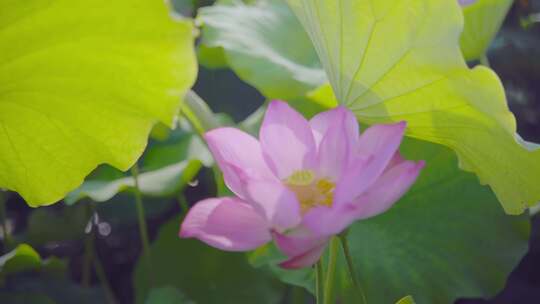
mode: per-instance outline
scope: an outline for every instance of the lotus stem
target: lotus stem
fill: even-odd
[[[142,197],[142,195],[139,184],[139,168],[136,162],[131,169],[131,172],[134,179],[135,187],[135,194],[138,222],[139,231],[141,239],[143,250],[143,258],[146,262],[147,269],[149,276],[150,283],[153,285],[154,279],[150,248],[148,232],[144,207]]]
[[[324,292],[324,299],[323,304],[334,304],[334,296],[333,292],[337,257],[339,249],[339,240],[335,237],[333,237],[330,242],[329,251],[330,249],[329,255],[329,259],[328,264],[325,281]]]
[[[367,304],[367,300],[364,292],[358,280],[358,277],[356,273],[351,254],[350,253],[349,245],[347,237],[347,232],[345,232],[341,234],[340,233],[339,237],[342,247],[346,260],[351,281],[354,287],[360,294],[361,299],[363,304]]]

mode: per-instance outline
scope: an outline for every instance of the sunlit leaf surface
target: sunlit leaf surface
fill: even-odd
[[[354,111],[361,122],[370,124],[394,122],[404,120],[408,122],[407,134],[412,137],[423,139],[450,147],[458,154],[461,169],[476,173],[482,183],[490,185],[507,213],[519,214],[540,199],[540,187],[536,184],[540,177],[540,151],[530,151],[516,141],[516,125],[514,117],[508,109],[503,88],[497,76],[489,69],[480,66],[470,71],[463,58],[458,43],[463,24],[461,9],[456,1],[422,0],[341,1],[287,0],[309,33],[333,87],[325,86],[315,94],[317,100],[330,100],[334,98]]]
[[[196,69],[193,47],[194,29],[189,21],[172,20],[165,2],[140,0],[124,1],[67,1],[30,0],[26,1],[1,1],[0,9],[0,187],[19,192],[30,205],[35,206],[54,203],[82,183],[84,177],[99,164],[107,163],[123,170],[128,169],[141,154],[146,144],[148,133],[157,120],[171,126],[180,105],[181,98],[194,81]]]
[[[463,8],[465,19],[465,25],[460,41],[462,50],[466,60],[470,60],[479,59],[486,51],[500,28],[509,9],[514,1],[512,0],[478,0],[472,4],[468,5]]]

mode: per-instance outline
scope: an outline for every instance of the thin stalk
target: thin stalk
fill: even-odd
[[[4,248],[3,248],[6,253],[9,249],[11,244],[11,237],[8,228],[7,222],[6,201],[3,190],[0,190],[0,219],[2,227],[3,238]]]
[[[104,289],[105,295],[109,304],[116,304],[117,302],[116,298],[107,278],[106,274],[102,265],[97,255],[96,255],[93,262],[93,265],[96,272],[96,275],[103,289]]]
[[[183,193],[184,192],[181,192],[178,197],[178,199],[182,214],[185,215],[186,215],[189,210],[189,205],[185,196]]]
[[[185,102],[182,108],[182,112],[190,122],[200,135],[209,130],[219,127],[220,125],[219,121],[215,117],[214,113],[212,112],[210,108],[205,101],[201,98],[193,91],[189,91],[185,97]]]
[[[149,280],[152,286],[154,281],[153,270],[150,251],[149,239],[145,213],[142,197],[139,184],[139,169],[137,163],[131,168],[131,172],[134,179],[135,185],[135,195],[137,212],[139,232],[140,234],[143,250],[144,259],[147,265],[146,265],[149,276]]]
[[[224,182],[222,173],[221,172],[219,168],[215,163],[212,167],[213,174],[214,176],[214,180],[216,184],[216,189],[218,196],[226,195],[228,192],[227,187]]]
[[[94,259],[94,236],[92,231],[86,238],[85,243],[85,249],[82,268],[82,272],[81,285],[84,287],[89,287],[90,285],[91,273],[91,266]]]
[[[195,114],[186,106],[185,105],[181,112],[182,116],[183,116],[187,119],[189,123],[200,137],[204,139],[203,137],[205,132],[205,130],[200,122],[197,118]]]
[[[337,258],[338,253],[339,249],[339,240],[335,237],[333,237],[330,242],[329,253],[329,259],[328,264],[325,281],[324,294],[324,299],[323,304],[333,304],[334,297],[333,293],[335,274]]]
[[[117,302],[110,286],[107,279],[106,275],[100,262],[99,258],[96,253],[95,244],[96,235],[95,232],[95,228],[92,228],[88,234],[85,241],[85,251],[83,265],[82,276],[82,280],[81,285],[84,287],[89,287],[91,278],[92,268],[95,270],[98,279],[103,288],[109,304],[116,304]],[[91,224],[93,221],[93,217],[95,209],[93,203],[88,203],[87,211],[90,216],[89,220]]]
[[[317,304],[321,304],[323,300],[323,285],[324,277],[323,264],[321,259],[319,259],[315,266],[316,274],[316,302]]]
[[[350,277],[353,285],[355,289],[359,292],[362,299],[362,304],[367,304],[367,300],[364,292],[358,280],[358,277],[356,273],[350,252],[348,241],[346,234],[346,233],[339,235],[339,239],[340,239],[343,251],[346,259]]]
[[[215,118],[215,115],[205,101],[194,92],[190,90],[185,97],[184,104],[181,111],[183,115],[189,122],[196,131],[202,140],[205,142],[204,137],[205,132],[219,127],[221,126],[220,122]],[[217,188],[217,193],[226,193],[226,187],[222,180],[220,169],[214,164],[212,168]]]
[[[82,267],[81,284],[84,287],[89,287],[90,283],[91,275],[91,268],[92,262],[94,258],[94,236],[93,232],[94,228],[92,226],[87,235],[84,242],[84,254]],[[86,213],[88,220],[87,225],[93,225],[93,221],[94,207],[91,201],[86,204]]]
[[[490,63],[488,57],[487,58],[487,54],[484,53],[480,58],[480,63],[485,66],[488,67],[490,67]]]

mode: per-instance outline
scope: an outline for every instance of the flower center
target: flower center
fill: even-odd
[[[310,209],[317,206],[324,206],[331,207],[333,200],[333,191],[335,187],[334,183],[328,179],[324,178],[320,179],[316,178],[314,172],[310,170],[300,170],[295,172],[284,181],[287,187],[296,194],[297,199],[300,203],[302,213],[306,212]]]

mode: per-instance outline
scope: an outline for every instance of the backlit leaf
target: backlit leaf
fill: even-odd
[[[462,50],[466,60],[471,60],[478,59],[484,55],[502,24],[506,15],[514,0],[478,0],[473,3],[464,7],[463,11],[465,18],[465,23],[460,42]]]
[[[516,125],[514,117],[508,109],[503,88],[496,74],[484,67],[469,69],[462,56],[458,43],[463,24],[461,9],[456,1],[424,0],[367,0],[313,1],[287,0],[309,33],[333,87],[322,87],[315,95],[315,99],[325,103],[334,98],[354,111],[360,121],[368,124],[396,122],[404,120],[408,122],[407,135],[447,146],[457,152],[461,169],[476,173],[482,183],[490,185],[507,213],[518,214],[540,200],[540,187],[536,184],[540,177],[540,150],[530,151],[516,141]]]
[[[193,46],[194,29],[190,21],[173,20],[164,1],[128,0],[122,1],[87,0],[81,1],[51,0],[0,1],[0,187],[19,192],[31,206],[52,204],[81,184],[85,176],[99,164],[108,163],[122,170],[128,169],[143,152],[152,125],[158,121],[171,126],[186,90],[194,83],[196,68]]]

